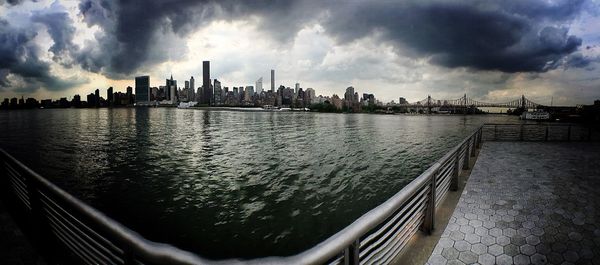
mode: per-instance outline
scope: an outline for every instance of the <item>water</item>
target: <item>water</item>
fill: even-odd
[[[485,121],[494,122],[514,121],[515,117],[486,115],[482,116],[425,116],[346,114],[246,112],[168,109],[127,109],[69,109],[6,111],[0,113],[0,146],[32,168],[58,185],[151,240],[168,243],[210,258],[253,257],[296,254],[329,237],[398,191]]]

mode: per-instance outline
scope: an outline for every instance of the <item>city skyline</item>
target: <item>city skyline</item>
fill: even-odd
[[[264,77],[263,90],[269,90],[270,69],[277,70],[275,89],[281,84],[292,87],[296,83],[313,88],[323,95],[342,94],[348,86],[372,93],[385,102],[404,97],[409,101],[415,101],[430,93],[442,99],[466,93],[482,100],[501,101],[525,94],[541,103],[564,105],[587,104],[600,97],[599,59],[600,53],[600,21],[598,4],[590,0],[574,1],[510,1],[502,5],[484,2],[474,5],[446,1],[366,2],[356,1],[335,7],[330,3],[319,5],[309,1],[249,3],[230,1],[204,4],[197,3],[146,1],[147,10],[140,10],[133,5],[109,1],[1,1],[0,12],[6,15],[0,20],[0,31],[3,36],[0,53],[4,59],[0,65],[0,97],[58,98],[76,94],[85,95],[95,89],[113,87],[118,91],[134,84],[133,77],[147,75],[153,80],[162,80],[172,72],[179,81],[202,75],[202,61],[214,62],[210,74],[224,84],[255,85],[257,78]],[[136,22],[127,18],[148,10],[155,15]],[[347,21],[364,10],[379,17]],[[138,27],[144,27],[145,33],[135,32]]]

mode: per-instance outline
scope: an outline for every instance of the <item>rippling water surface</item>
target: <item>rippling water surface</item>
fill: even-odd
[[[166,242],[211,258],[248,257],[295,254],[327,238],[394,194],[483,122],[501,122],[515,119],[507,116],[425,116],[346,114],[250,112],[191,110],[162,108],[154,109],[68,109],[9,111],[0,112],[0,146],[45,177],[151,240]]]

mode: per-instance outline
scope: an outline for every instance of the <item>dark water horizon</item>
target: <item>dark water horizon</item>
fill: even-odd
[[[311,247],[337,232],[397,192],[484,122],[514,122],[517,117],[496,115],[388,115],[285,112],[248,112],[174,109],[170,108],[124,108],[120,109],[73,109],[27,110],[0,112],[0,147],[49,180],[150,240],[167,243],[212,259],[293,255]]]

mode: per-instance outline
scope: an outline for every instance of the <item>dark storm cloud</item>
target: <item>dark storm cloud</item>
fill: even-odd
[[[272,38],[283,41],[289,40],[308,22],[316,20],[341,44],[372,35],[375,31],[381,33],[381,41],[392,43],[400,53],[415,57],[425,57],[435,64],[450,67],[465,67],[481,70],[498,70],[504,72],[542,72],[559,67],[563,58],[577,50],[581,44],[581,39],[568,34],[567,24],[582,11],[584,0],[564,0],[551,3],[540,0],[525,1],[517,0],[497,2],[481,1],[278,1],[133,1],[83,0],[79,7],[86,23],[102,27],[105,33],[97,37],[99,48],[89,48],[78,56],[78,61],[88,70],[97,72],[102,71],[109,74],[128,74],[145,65],[161,62],[169,58],[159,52],[153,52],[153,48],[174,45],[169,39],[162,38],[164,30],[172,30],[175,34],[182,36],[215,20],[236,20],[256,16],[260,18],[259,28],[269,33]]]
[[[286,41],[293,37],[303,24],[311,19],[312,10],[303,7],[308,5],[301,2],[289,1],[182,1],[140,1],[82,0],[78,6],[88,26],[97,25],[103,29],[103,33],[96,36],[99,48],[90,47],[80,53],[77,59],[85,69],[96,72],[102,72],[111,76],[128,75],[147,64],[159,63],[168,59],[168,54],[162,53],[162,47],[173,47],[180,44],[174,43],[175,40],[165,38],[165,31],[171,31],[178,36],[182,37],[202,26],[206,26],[215,20],[225,20],[229,21],[245,19],[253,15],[259,16],[261,25],[273,38]]]
[[[53,60],[67,67],[70,67],[72,63],[71,54],[78,51],[79,47],[72,42],[75,31],[72,20],[66,12],[62,11],[52,11],[48,12],[36,12],[31,18],[32,22],[40,23],[46,26],[48,32],[54,43],[48,50],[53,53]]]
[[[0,19],[0,90],[10,87],[23,91],[31,92],[36,90],[41,87],[45,87],[50,90],[60,90],[67,89],[82,82],[78,80],[64,80],[55,76],[50,73],[50,67],[49,63],[39,60],[38,48],[32,41],[37,34],[32,28],[14,28],[5,20]],[[20,84],[15,84],[8,79],[11,74],[23,79]]]
[[[447,1],[411,1],[399,3],[381,2],[370,3],[356,2],[352,5],[339,7],[324,24],[327,31],[341,42],[347,42],[370,35],[374,29],[382,33],[382,40],[391,43],[399,49],[408,50],[411,55],[417,57],[430,57],[433,63],[449,67],[466,67],[482,70],[497,70],[505,72],[542,72],[558,67],[560,59],[576,50],[581,44],[581,39],[568,34],[568,28],[552,26],[565,24],[580,13],[583,1],[566,1],[550,4],[545,1],[522,1],[502,1],[497,4],[480,1],[457,2]]]

